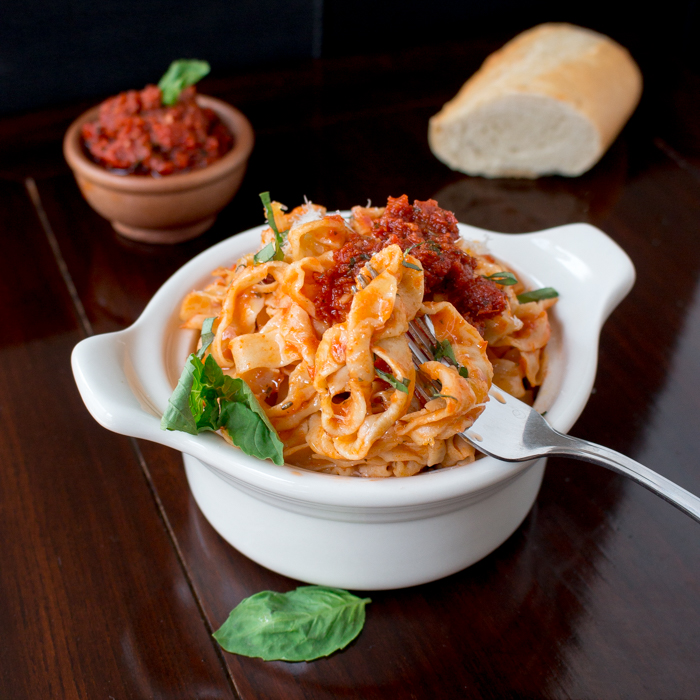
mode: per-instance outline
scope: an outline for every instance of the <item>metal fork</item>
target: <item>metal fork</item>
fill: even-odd
[[[541,457],[560,455],[597,464],[629,478],[656,494],[700,523],[700,499],[668,479],[630,458],[607,447],[563,434],[551,427],[536,410],[500,389],[492,387],[489,400],[479,418],[461,435],[477,450],[502,461],[515,462],[526,461]],[[416,369],[425,362],[435,359],[434,350],[437,346],[437,339],[423,318],[417,318],[409,323],[408,336],[411,351]],[[417,371],[416,392],[426,401],[439,392],[441,387]],[[378,273],[368,264],[364,267],[373,279]],[[363,287],[370,282],[360,274],[357,279]],[[444,363],[454,365],[448,358],[440,358]]]
[[[498,388],[492,388],[489,400],[483,412],[471,427],[461,435],[479,451],[503,461],[524,461],[551,455],[560,455],[597,464],[630,478],[678,508],[700,523],[700,499],[696,496],[664,477],[632,459],[607,447],[563,434],[552,428],[536,410]]]

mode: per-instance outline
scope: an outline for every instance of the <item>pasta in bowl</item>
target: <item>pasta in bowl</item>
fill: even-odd
[[[76,381],[88,409],[101,425],[120,433],[159,442],[182,452],[189,485],[200,510],[221,536],[248,557],[273,570],[303,581],[360,590],[399,588],[434,580],[465,568],[497,548],[523,521],[535,500],[544,470],[544,459],[529,463],[504,463],[488,457],[452,466],[427,466],[408,478],[358,478],[358,464],[341,474],[325,473],[333,462],[313,458],[306,448],[292,452],[282,465],[253,457],[230,445],[211,430],[195,434],[161,429],[160,424],[188,358],[197,353],[204,320],[224,314],[230,281],[241,259],[258,256],[259,265],[275,261],[274,233],[263,225],[219,243],[190,261],[161,287],[136,323],[123,331],[88,338],[77,345],[71,358]],[[568,432],[584,407],[595,378],[598,336],[605,319],[631,288],[635,272],[626,254],[601,231],[582,223],[526,235],[498,234],[459,224],[458,232],[476,258],[511,271],[517,279],[536,291],[550,284],[560,295],[555,307],[547,311],[551,330],[545,361],[539,352],[540,385],[534,404],[557,430]],[[526,372],[535,362],[520,362],[515,353],[536,351],[498,342],[494,335],[517,340],[541,313],[529,300],[511,307],[524,325],[511,333],[497,318],[471,317],[470,323],[489,344],[485,352],[494,370],[494,381],[510,381],[511,391],[532,392]],[[326,330],[348,321],[348,311],[361,290],[342,273],[351,266],[353,254],[327,278],[305,270],[298,290],[316,283],[315,293],[327,299],[325,315],[310,322],[320,343]],[[461,310],[461,301],[444,290],[450,275],[439,267],[431,278],[426,256],[416,247],[403,257],[397,276],[391,274],[392,258],[374,279],[385,272],[408,283],[416,271],[403,267],[403,261],[424,268],[423,305],[449,303]],[[374,367],[416,393],[411,365],[390,355],[393,365],[372,357]],[[264,385],[255,386],[251,375],[242,373],[271,412],[290,391],[280,382],[277,395],[265,399]],[[390,407],[396,387],[377,378],[370,383],[382,396],[381,411]],[[332,403],[340,383],[331,371],[325,378],[334,418],[344,395]],[[299,257],[322,257],[309,236],[298,235]],[[179,306],[193,291],[200,296],[190,297],[189,330],[183,330]],[[518,286],[498,286],[499,294],[521,296]],[[296,446],[278,422],[284,450]],[[321,395],[313,386],[319,405],[298,423],[320,415]],[[278,278],[265,276],[254,284],[281,286]],[[228,383],[241,380],[222,359]],[[494,273],[490,268],[474,266],[479,280]],[[293,465],[294,455],[315,465],[321,469]],[[201,354],[214,363],[214,342]],[[417,412],[411,395],[404,416]],[[479,308],[494,310],[486,293]],[[222,353],[232,340],[221,333]],[[343,227],[351,219],[351,212],[342,212]],[[443,410],[448,403],[437,401],[435,410]],[[364,265],[379,251],[369,250]],[[229,271],[212,278],[213,269]],[[289,327],[276,337],[289,338]],[[220,329],[211,322],[212,336]],[[265,297],[277,292],[267,288]]]
[[[482,412],[496,368],[496,384],[517,396],[530,399],[543,379],[550,328],[547,311],[558,295],[552,288],[527,293],[516,277],[479,245],[462,240],[455,217],[432,200],[410,204],[405,196],[389,199],[387,207],[354,207],[349,217],[328,213],[324,207],[308,203],[286,214],[281,204],[269,203],[269,227],[262,231],[260,249],[239,259],[231,267],[214,269],[214,282],[187,295],[179,312],[185,327],[200,330],[208,318],[213,334],[205,353],[228,375],[246,382],[284,445],[284,460],[289,464],[329,473],[368,477],[411,476],[425,469],[464,465],[474,460],[474,449],[460,436]],[[434,359],[414,367],[408,324],[419,318],[430,323],[437,339]],[[223,436],[245,448],[221,421]]]

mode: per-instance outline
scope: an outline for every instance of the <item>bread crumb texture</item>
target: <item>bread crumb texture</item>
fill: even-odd
[[[641,72],[627,50],[604,35],[572,25],[547,23],[523,32],[489,57],[452,100],[429,122],[429,142],[433,153],[451,168],[473,175],[492,177],[535,177],[552,174],[576,176],[588,171],[600,158],[618,134],[638,104],[642,87]]]

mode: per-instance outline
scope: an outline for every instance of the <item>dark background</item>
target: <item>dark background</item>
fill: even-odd
[[[210,60],[213,78],[285,62],[292,66],[317,58],[382,54],[407,48],[484,39],[489,45],[544,21],[567,21],[604,32],[629,48],[641,66],[647,81],[663,80],[678,58],[697,69],[700,62],[696,48],[700,13],[697,0],[675,0],[655,4],[652,12],[640,4],[607,2],[565,3],[542,0],[522,3],[517,0],[430,0],[354,0],[197,0],[28,0],[22,3],[10,0],[0,5],[0,113],[9,114],[104,96],[157,81],[173,58],[198,58]]]

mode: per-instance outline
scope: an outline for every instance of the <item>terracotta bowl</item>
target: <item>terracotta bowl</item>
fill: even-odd
[[[156,178],[142,175],[117,175],[94,163],[86,156],[82,146],[81,131],[83,123],[97,119],[99,105],[81,115],[69,128],[64,138],[63,147],[64,155],[73,172],[82,194],[95,211],[111,222],[117,232],[128,238],[149,243],[176,243],[198,236],[212,226],[218,213],[232,198],[240,186],[253,145],[254,137],[251,125],[241,112],[224,102],[208,96],[199,95],[196,100],[200,106],[214,110],[235,138],[233,149],[217,161],[203,169]]]

